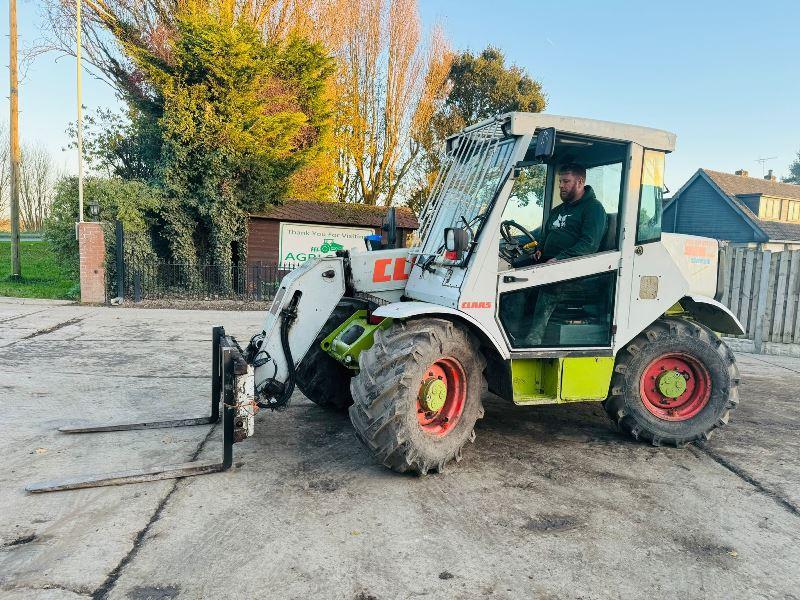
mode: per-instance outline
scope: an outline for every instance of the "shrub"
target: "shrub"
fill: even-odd
[[[139,181],[126,181],[121,179],[91,177],[84,180],[84,220],[91,220],[89,204],[96,200],[100,207],[99,220],[104,223],[107,252],[107,274],[112,278],[115,270],[115,220],[121,220],[126,234],[126,259],[153,260],[157,257],[151,239],[150,232],[161,204],[161,195],[159,190]],[[44,222],[44,237],[55,254],[61,258],[63,266],[76,277],[79,271],[79,258],[75,224],[78,212],[78,183],[76,177],[67,177],[58,182],[50,214]]]

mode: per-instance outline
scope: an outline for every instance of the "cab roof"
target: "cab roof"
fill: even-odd
[[[606,121],[541,113],[517,112],[510,112],[487,120],[468,128],[470,129],[496,121],[510,121],[510,132],[515,135],[531,134],[542,128],[555,127],[558,132],[582,135],[598,138],[619,141],[630,141],[649,149],[671,152],[675,149],[676,137],[674,133],[652,128]]]

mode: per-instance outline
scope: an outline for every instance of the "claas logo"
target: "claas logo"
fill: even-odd
[[[374,264],[373,277],[373,282],[376,283],[407,280],[409,277],[409,273],[407,269],[408,261],[403,257],[394,259],[390,258],[376,260]]]
[[[486,301],[465,301],[461,303],[461,309],[490,309],[493,303]]]

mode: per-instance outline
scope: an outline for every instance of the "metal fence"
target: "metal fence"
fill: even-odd
[[[720,267],[725,273],[725,286],[720,300],[739,318],[746,332],[741,338],[752,339],[759,350],[764,342],[800,343],[800,251],[774,252],[728,246],[722,251]],[[136,301],[158,299],[214,300],[226,299],[268,301],[273,298],[284,276],[300,264],[293,263],[279,265],[269,264],[256,264],[245,266],[233,266],[228,269],[212,264],[198,264],[160,261],[125,261],[123,281],[124,298]]]
[[[726,282],[721,300],[739,319],[746,331],[743,337],[753,340],[758,350],[764,342],[800,343],[800,251],[788,251],[774,252],[743,248],[726,247],[722,255],[720,268],[724,270]]]
[[[213,264],[199,264],[157,261],[126,261],[123,279],[124,297],[135,301],[161,299],[213,300],[227,299],[266,301],[273,299],[283,277],[298,265],[293,263],[278,265],[255,264],[246,266],[234,266],[226,268]]]

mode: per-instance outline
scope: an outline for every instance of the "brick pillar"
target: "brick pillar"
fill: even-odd
[[[80,277],[81,303],[100,304],[105,303],[105,246],[103,230],[100,223],[94,222],[80,222],[78,226],[78,233],[80,264]]]

